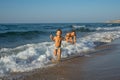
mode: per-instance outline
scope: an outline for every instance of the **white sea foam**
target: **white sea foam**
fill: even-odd
[[[73,25],[73,28],[77,29],[80,28],[86,28],[85,25],[79,26]]]
[[[12,72],[21,72],[33,70],[33,69],[45,67],[47,63],[51,62],[50,59],[50,58],[54,57],[53,53],[54,47],[54,42],[41,42],[43,43],[33,44],[29,44],[21,46],[14,48],[4,48],[0,49],[0,54],[11,54],[9,55],[1,56],[0,61],[0,75],[3,76],[5,74]],[[78,42],[74,45],[69,44],[64,41],[62,43],[62,58],[64,58],[68,57],[72,55],[81,54],[84,52],[90,51],[93,50],[96,45],[93,43],[97,41],[100,42],[106,42],[110,40],[112,41],[113,40],[120,37],[120,31],[112,31],[110,32],[98,32],[100,33],[95,32],[89,35],[82,38],[78,38],[77,41]]]
[[[15,48],[11,49],[9,48],[8,50],[7,48],[1,49],[1,52],[7,52],[4,54],[9,54],[9,51],[17,52],[19,53],[14,53],[11,55],[6,56],[2,57],[1,56],[0,63],[0,73],[1,75],[6,73],[13,72],[22,72],[32,70],[38,68],[44,67],[49,61],[50,63],[50,58],[53,57],[54,57],[53,54],[54,47],[53,42],[43,42],[45,43],[33,44],[29,44]],[[84,51],[87,51],[94,47],[94,46],[92,42],[84,41],[77,41],[77,44],[75,45],[70,45],[62,46],[63,50],[62,48],[62,58],[65,58],[71,55],[77,54]],[[62,44],[63,44],[67,42],[63,42]],[[17,51],[18,49],[22,51]],[[22,49],[24,50],[21,50]]]
[[[81,26],[79,26],[73,25],[73,28],[78,29],[82,28],[91,30],[100,31],[119,31],[120,30],[120,26],[112,27],[86,27],[85,25]]]
[[[99,27],[95,29],[97,30],[109,30],[107,31],[114,30],[120,30],[120,26],[115,26],[117,27],[108,27],[110,28],[106,27],[102,28],[104,27]]]

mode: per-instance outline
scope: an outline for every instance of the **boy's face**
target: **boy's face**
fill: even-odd
[[[70,33],[68,33],[65,35],[69,37],[70,35]]]
[[[75,35],[75,32],[72,32],[71,35]]]
[[[61,31],[57,31],[56,34],[57,36],[61,36],[62,32],[61,34]]]

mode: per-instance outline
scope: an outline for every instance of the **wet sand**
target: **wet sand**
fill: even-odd
[[[33,71],[22,73],[14,73],[9,76],[9,77],[3,79],[6,80],[10,80],[8,79],[15,80],[120,80],[120,39],[119,39],[109,44],[102,45],[96,48],[96,51],[89,53],[85,56],[81,57],[75,57],[71,59],[65,60],[52,67],[45,68],[41,69],[37,69]]]

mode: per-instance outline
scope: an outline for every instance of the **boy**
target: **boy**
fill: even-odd
[[[66,42],[71,42],[69,43],[75,44],[76,42],[76,35],[75,31],[73,31],[71,32],[66,34],[65,38]]]
[[[69,38],[70,40],[70,33],[66,33],[66,34],[65,38],[66,42],[70,42]]]
[[[54,55],[57,57],[57,61],[60,61],[61,59],[61,43],[63,39],[62,35],[61,37],[62,33],[61,29],[58,29],[56,32],[56,36],[52,37],[54,36],[50,35],[50,39],[54,41],[55,43]]]
[[[73,44],[77,43],[76,42],[76,34],[74,30],[70,33],[70,42]]]

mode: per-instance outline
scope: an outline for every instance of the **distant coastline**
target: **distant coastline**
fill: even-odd
[[[105,21],[108,23],[120,23],[120,20],[112,20],[110,21]]]

